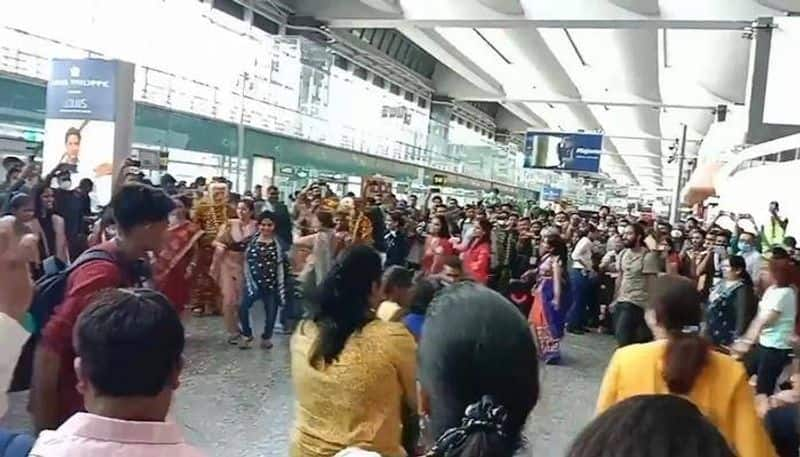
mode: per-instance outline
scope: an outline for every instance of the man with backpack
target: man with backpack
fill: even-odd
[[[73,414],[84,409],[83,399],[76,388],[77,380],[74,368],[73,328],[78,316],[87,306],[93,296],[104,289],[139,286],[148,275],[145,259],[149,251],[158,251],[168,225],[168,216],[174,205],[171,199],[161,190],[141,184],[123,184],[109,203],[117,225],[118,237],[97,246],[77,259],[66,273],[52,280],[49,288],[45,290],[38,286],[33,302],[37,311],[37,324],[43,328],[34,358],[33,378],[31,392],[31,406],[36,430],[55,429]]]

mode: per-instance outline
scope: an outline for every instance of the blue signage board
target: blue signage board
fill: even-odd
[[[529,131],[525,135],[523,168],[536,168],[597,173],[599,169],[603,138],[602,134],[586,133],[541,132]]]
[[[562,189],[548,186],[544,186],[541,193],[541,201],[560,201],[562,194]]]
[[[46,106],[46,117],[50,119],[73,119],[113,121],[115,117],[115,76],[117,62],[99,59],[52,59],[52,75],[47,85]]]

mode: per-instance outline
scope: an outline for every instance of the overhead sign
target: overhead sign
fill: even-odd
[[[436,174],[434,174],[432,178],[433,184],[433,185],[438,186],[445,186],[447,183],[447,179],[446,175]]]
[[[603,138],[602,134],[547,132],[527,131],[525,138],[523,167],[570,171],[590,172],[594,173],[598,172]]]
[[[107,60],[95,59],[52,59],[52,75],[47,85],[46,100],[46,118],[51,119],[72,119],[113,121],[115,117],[115,84],[116,62]]]
[[[541,201],[559,201],[562,196],[562,189],[548,186],[544,186],[541,193]]]

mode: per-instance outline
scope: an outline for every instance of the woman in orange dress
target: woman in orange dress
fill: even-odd
[[[236,208],[237,218],[229,220],[225,227],[217,237],[213,244],[215,252],[210,271],[210,275],[220,287],[222,299],[222,311],[229,344],[235,345],[239,343],[238,312],[244,288],[243,276],[244,260],[244,252],[248,240],[256,233],[257,227],[253,216],[255,207],[252,200],[246,199],[239,202]]]
[[[557,364],[561,362],[560,342],[564,335],[565,319],[571,301],[568,280],[568,274],[564,270],[567,263],[567,249],[561,237],[555,234],[550,234],[544,238],[543,244],[544,254],[539,265],[537,283],[533,291],[533,302],[529,316],[529,323],[538,342],[537,347],[540,358],[547,364]]]
[[[198,227],[188,220],[187,204],[179,198],[174,199],[175,207],[169,217],[169,227],[166,233],[166,239],[160,251],[156,254],[154,264],[154,278],[156,286],[173,304],[180,314],[189,303],[192,284],[193,270],[196,266],[197,242],[202,235]]]

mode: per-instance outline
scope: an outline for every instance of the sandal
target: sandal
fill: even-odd
[[[196,307],[192,309],[191,312],[194,317],[201,317],[205,316],[205,311],[203,307]]]

